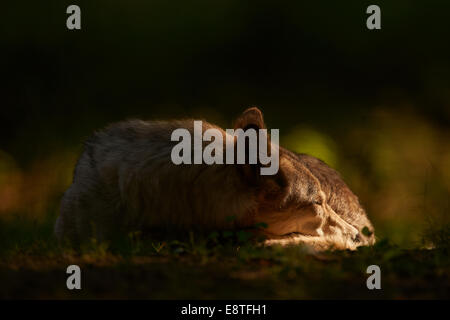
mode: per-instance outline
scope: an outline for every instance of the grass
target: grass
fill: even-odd
[[[263,247],[256,245],[245,231],[196,234],[192,232],[176,237],[145,237],[137,231],[113,243],[99,243],[92,241],[78,250],[60,246],[53,235],[54,217],[49,217],[43,221],[17,217],[9,220],[0,220],[0,298],[75,298],[208,299],[394,299],[420,299],[449,298],[448,290],[450,286],[449,225],[427,230],[423,237],[423,246],[413,249],[405,249],[393,244],[387,239],[380,239],[374,247],[363,247],[356,251],[342,251],[315,253],[305,246],[281,247]],[[66,267],[71,264],[80,265],[82,272],[82,290],[66,290]],[[380,266],[382,290],[367,290],[367,267],[373,264]]]

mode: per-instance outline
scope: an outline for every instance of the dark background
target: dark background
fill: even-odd
[[[280,129],[281,136],[291,149],[313,153],[339,170],[366,207],[381,233],[403,243],[416,239],[431,215],[438,221],[448,218],[449,178],[450,66],[449,17],[450,3],[446,1],[251,1],[196,1],[19,1],[3,4],[0,20],[1,53],[0,146],[0,214],[19,212],[41,216],[56,210],[61,194],[70,182],[72,169],[83,140],[94,131],[110,122],[132,117],[149,119],[192,116],[205,118],[226,127],[230,126],[233,118],[249,105],[257,105],[263,110],[269,127]],[[81,7],[82,30],[66,29],[66,7],[74,3]],[[381,7],[382,30],[366,29],[366,7],[374,3]]]

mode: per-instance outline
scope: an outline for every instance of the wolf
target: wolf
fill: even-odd
[[[320,250],[331,249],[355,249],[360,246],[375,244],[374,229],[357,197],[348,187],[337,172],[322,161],[312,156],[293,152],[279,146],[279,171],[274,175],[259,175],[260,164],[174,164],[171,160],[171,151],[175,144],[171,139],[171,133],[178,128],[186,128],[192,135],[194,128],[194,119],[162,121],[145,121],[133,119],[109,125],[105,129],[96,132],[85,141],[84,149],[75,167],[73,182],[62,198],[59,215],[55,225],[55,235],[60,240],[78,244],[93,238],[103,241],[131,231],[166,230],[215,230],[248,228],[257,224],[266,226],[256,231],[264,236],[266,245],[290,245],[303,243]],[[234,129],[266,129],[262,112],[256,107],[251,107],[243,112],[234,123]],[[236,138],[218,126],[204,121],[202,130],[215,129],[220,131],[225,141]],[[229,216],[235,218],[230,222]]]

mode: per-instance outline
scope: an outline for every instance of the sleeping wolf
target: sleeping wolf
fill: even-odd
[[[308,155],[295,153],[279,146],[279,171],[274,175],[259,175],[261,163],[251,164],[174,164],[171,160],[171,152],[176,143],[171,140],[171,133],[178,128],[184,128],[193,133],[195,120],[152,121],[130,120],[110,125],[102,131],[94,133],[85,143],[85,148],[75,168],[73,182],[64,195],[61,204],[60,215],[56,221],[55,232],[59,240],[67,240],[73,243],[81,243],[93,237],[104,241],[120,234],[132,231],[157,229],[168,230],[219,230],[231,227],[228,217],[236,217],[231,223],[233,228],[244,228],[263,223],[267,226],[259,231],[266,237],[266,244],[286,244],[307,243],[318,249],[354,249],[359,246],[373,244],[375,240],[373,227],[357,198],[343,181],[337,172],[320,160]],[[243,112],[235,122],[235,129],[264,129],[265,125],[261,111],[254,107]],[[213,124],[203,122],[202,130],[219,129],[225,140],[237,139]]]

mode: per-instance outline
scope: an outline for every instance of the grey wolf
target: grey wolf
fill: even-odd
[[[336,171],[317,158],[304,154],[297,154],[279,146],[279,171],[274,175],[260,176],[258,168],[263,164],[174,164],[171,160],[171,152],[176,142],[171,141],[171,133],[178,128],[185,128],[193,134],[193,119],[166,121],[152,121],[130,120],[113,124],[93,134],[85,143],[84,150],[75,166],[73,182],[62,198],[59,217],[56,222],[55,231],[57,238],[75,243],[81,243],[93,237],[104,241],[122,233],[139,230],[163,229],[206,230],[219,230],[231,227],[227,217],[234,216],[232,228],[244,228],[263,222],[268,226],[259,231],[265,236],[267,245],[278,244],[284,245],[306,243],[318,249],[353,249],[362,245],[370,245],[375,242],[374,229],[357,197],[349,188]],[[234,128],[246,130],[266,128],[261,111],[255,106],[243,112],[235,122]],[[230,138],[222,128],[204,121],[202,130],[213,128],[220,130],[226,140]]]

